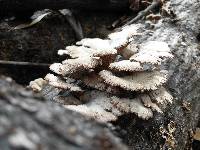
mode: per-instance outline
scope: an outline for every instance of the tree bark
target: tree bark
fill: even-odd
[[[129,7],[129,0],[41,0],[33,0],[35,1],[29,0],[22,0],[24,1],[18,0],[1,0],[0,3],[0,14],[7,14],[11,12],[26,12],[39,10],[44,9],[51,9],[55,10],[68,8],[73,9],[82,10],[86,10],[105,11],[124,11],[128,9]]]
[[[132,148],[136,150],[169,149],[183,150],[191,148],[192,138],[193,134],[198,123],[200,112],[200,60],[199,41],[196,39],[199,34],[200,20],[199,16],[200,12],[200,3],[194,0],[173,0],[168,2],[174,14],[175,18],[165,18],[155,25],[154,29],[146,28],[142,22],[141,27],[144,31],[141,36],[133,42],[140,43],[152,40],[167,42],[172,50],[175,57],[172,61],[165,64],[165,68],[169,69],[170,73],[170,78],[166,87],[170,90],[174,97],[173,104],[169,106],[164,114],[155,114],[153,119],[146,121],[138,119],[132,115],[122,116],[116,124],[120,126],[128,132],[122,136],[125,142]],[[175,132],[170,133],[169,125],[174,126]],[[162,132],[164,128],[165,132]]]
[[[90,150],[94,149],[101,150],[103,149],[108,150],[118,150],[127,149],[121,142],[118,138],[114,137],[108,129],[106,129],[104,125],[97,123],[92,120],[88,120],[79,114],[67,110],[61,106],[56,104],[49,101],[46,101],[37,95],[33,95],[31,91],[28,91],[21,87],[15,84],[10,78],[0,77],[0,142],[0,146],[1,150],[15,150],[19,149],[30,150],[44,149],[53,150],[67,150],[65,149],[74,150]]]

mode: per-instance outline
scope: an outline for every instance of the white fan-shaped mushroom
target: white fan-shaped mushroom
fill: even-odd
[[[54,87],[66,90],[69,90],[75,92],[82,92],[83,90],[78,86],[72,83],[67,82],[67,79],[63,80],[58,77],[57,77],[52,74],[48,74],[45,76],[45,80],[48,81],[49,85],[54,86]]]
[[[114,51],[115,53],[116,49],[111,45],[111,40],[105,40],[97,38],[87,38],[83,39],[75,44],[80,45],[91,48],[92,49],[99,51],[99,50],[104,51],[112,51],[110,52]]]
[[[97,49],[89,48],[82,46],[70,46],[66,47],[66,50],[65,50],[67,54],[71,56],[72,58],[85,57],[90,57],[92,56],[97,57],[101,57],[111,55],[115,55],[117,54],[117,50],[113,49]],[[59,51],[59,53],[63,53],[63,51]]]
[[[74,106],[76,105],[70,105],[64,106],[67,108],[73,110],[82,114],[93,118],[97,120],[102,122],[113,121],[117,120],[117,117],[122,115],[124,114],[133,113],[137,115],[139,117],[143,119],[148,119],[154,116],[153,115],[152,110],[146,107],[141,103],[140,99],[131,99],[125,98],[121,99],[117,97],[112,97],[102,92],[94,91],[92,92],[87,93],[88,95],[84,98],[90,99],[90,101],[88,103],[80,105]]]
[[[126,46],[127,46],[127,45],[130,41],[130,40],[133,36],[138,34],[137,29],[138,31],[138,26],[136,25],[132,25],[130,26],[124,27],[121,31],[115,32],[108,35],[108,38],[111,39],[111,46],[118,49],[119,48]]]
[[[59,75],[48,74],[45,78],[45,83],[51,88],[55,88],[56,92],[53,99],[64,104],[67,104],[66,108],[73,110],[102,122],[113,121],[117,120],[119,116],[135,113],[139,118],[146,119],[153,117],[153,110],[162,113],[165,105],[172,102],[172,96],[161,86],[168,81],[167,80],[168,72],[165,70],[161,70],[161,63],[173,57],[166,42],[151,41],[138,45],[134,44],[132,37],[138,34],[138,25],[131,25],[123,28],[119,31],[108,35],[108,39],[88,38],[82,40],[76,43],[76,46],[67,46],[65,50],[59,50],[58,55],[67,55],[71,58],[65,60],[61,63],[55,63],[50,66],[51,71]],[[43,83],[43,81],[38,80],[40,84],[31,83],[31,86],[36,89],[41,90]],[[65,91],[64,94],[66,98],[58,93]],[[83,87],[87,91],[81,92]],[[117,97],[118,95],[123,96],[123,98]],[[73,78],[76,82],[70,80]]]
[[[156,89],[167,81],[167,74],[168,74],[166,70],[149,72],[142,72],[134,73],[131,75],[120,77],[115,76],[112,72],[105,70],[104,70],[99,73],[99,74],[104,80],[104,82],[113,86],[121,87],[121,88],[132,91],[137,91],[152,90],[156,90]]]
[[[153,41],[149,41],[141,46],[138,53],[134,54],[131,58],[130,56],[130,60],[135,61],[137,61],[141,63],[157,64],[161,64],[165,59],[166,58],[173,58],[173,56],[170,52],[170,48],[169,48],[167,43],[163,42]]]
[[[102,63],[101,62],[101,61],[99,57],[81,57],[83,58],[69,59],[68,59],[62,62],[62,64],[58,63],[55,63],[50,66],[50,69],[54,72],[58,74],[60,74],[64,76],[69,75],[76,74],[74,73],[88,71],[95,68]]]
[[[144,71],[144,69],[140,64],[139,62],[132,62],[129,60],[123,60],[121,61],[112,63],[109,65],[109,69],[117,71],[127,71],[131,72],[140,71]]]

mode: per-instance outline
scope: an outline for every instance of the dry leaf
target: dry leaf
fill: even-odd
[[[36,24],[42,20],[43,18],[49,14],[51,13],[49,12],[44,14],[43,14],[37,17],[36,19],[32,20],[32,22],[27,24],[21,24],[15,27],[14,26],[14,30],[25,29],[23,28],[28,28]]]

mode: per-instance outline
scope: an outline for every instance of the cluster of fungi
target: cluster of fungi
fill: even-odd
[[[115,121],[119,116],[132,113],[137,115],[139,118],[146,119],[153,117],[153,112],[163,113],[163,110],[167,104],[172,103],[173,96],[164,88],[164,84],[167,82],[168,76],[168,71],[163,69],[163,63],[173,57],[167,43],[159,41],[149,41],[138,45],[134,44],[134,36],[138,35],[138,25],[129,25],[116,32],[109,34],[107,39],[91,38],[87,38],[83,39],[72,46],[68,46],[63,50],[59,50],[57,54],[66,56],[66,60],[61,63],[55,63],[50,66],[51,73],[47,74],[44,79],[38,79],[30,83],[30,85],[34,90],[38,90],[46,96],[51,95],[52,99],[64,104],[64,107],[78,112],[102,122]],[[49,92],[53,90],[55,92]]]

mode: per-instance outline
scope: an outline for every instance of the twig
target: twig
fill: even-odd
[[[144,10],[139,12],[137,16],[125,24],[123,27],[127,25],[129,25],[137,21],[143,17],[149,14],[150,11],[159,6],[162,2],[162,0],[153,0],[152,4],[149,6]]]
[[[49,67],[50,65],[51,64],[39,63],[25,62],[12,61],[8,61],[0,60],[0,66],[24,66],[39,67]]]
[[[74,15],[71,10],[67,9],[62,9],[64,10],[60,10],[56,12],[64,16],[65,18],[66,16],[66,20],[67,20],[74,31],[77,39],[80,40],[84,38],[83,31],[80,23],[76,17]]]

